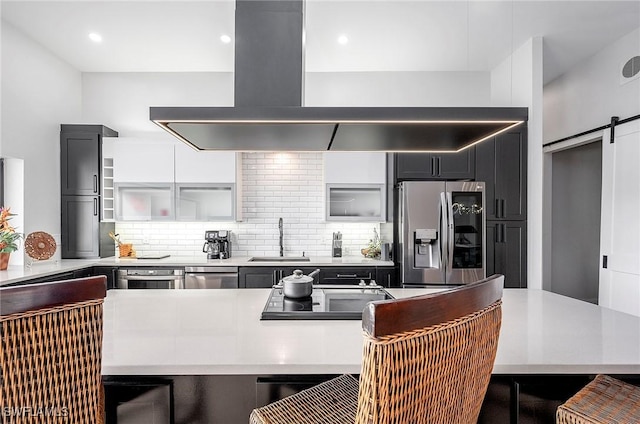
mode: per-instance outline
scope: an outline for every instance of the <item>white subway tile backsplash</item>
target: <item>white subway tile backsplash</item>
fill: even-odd
[[[168,253],[173,256],[203,258],[202,245],[205,230],[224,229],[232,231],[232,256],[279,255],[278,219],[282,216],[284,225],[284,249],[286,255],[300,255],[304,251],[306,256],[331,256],[332,233],[338,231],[343,233],[343,255],[358,255],[373,236],[373,228],[380,233],[381,225],[376,223],[341,223],[324,221],[323,154],[314,152],[294,153],[261,152],[257,153],[242,153],[242,202],[243,222],[116,222],[116,230],[122,242],[133,243],[138,254],[153,254]],[[385,228],[385,235],[390,234],[389,228]]]

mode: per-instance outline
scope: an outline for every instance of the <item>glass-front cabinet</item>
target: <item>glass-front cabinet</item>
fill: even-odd
[[[326,221],[361,221],[382,222],[386,220],[385,214],[386,208],[384,184],[326,184]]]
[[[174,184],[149,183],[115,183],[116,201],[116,220],[127,221],[169,221],[175,219],[174,198]]]
[[[188,184],[176,184],[176,216],[177,220],[186,221],[225,221],[234,220],[236,215],[235,188],[235,184],[214,184],[194,183]]]

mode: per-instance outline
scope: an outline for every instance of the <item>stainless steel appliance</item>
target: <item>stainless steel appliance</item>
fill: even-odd
[[[171,268],[145,268],[137,267],[135,268],[120,268],[117,273],[117,288],[122,289],[184,289],[184,270]]]
[[[360,320],[366,304],[372,301],[393,299],[393,296],[380,286],[374,285],[366,285],[362,282],[362,285],[314,285],[311,296],[303,298],[290,298],[285,296],[283,287],[279,286],[273,287],[261,316],[261,320]]]
[[[223,230],[210,230],[205,232],[205,242],[203,246],[203,252],[207,253],[207,259],[226,259],[231,257],[231,231]]]
[[[184,289],[215,289],[238,288],[238,267],[223,267],[206,266],[202,267],[185,267],[185,278]]]
[[[485,192],[485,184],[481,182],[464,182],[416,181],[399,184],[399,221],[397,239],[399,243],[398,257],[402,285],[464,284],[482,279],[486,277]]]

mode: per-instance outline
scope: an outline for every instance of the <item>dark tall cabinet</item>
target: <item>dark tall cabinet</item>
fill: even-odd
[[[527,202],[527,148],[526,127],[520,126],[518,131],[501,134],[476,146],[476,180],[486,182],[486,204],[487,220],[526,220]]]
[[[486,234],[487,242],[486,256],[487,268],[487,276],[497,273],[505,275],[505,287],[510,288],[526,288],[527,256],[527,234],[526,221],[488,221]]]
[[[116,255],[114,243],[109,241],[108,232],[114,230],[115,226],[114,222],[101,222],[101,197],[102,165],[102,137],[118,137],[117,132],[103,125],[85,125],[61,124],[60,143],[61,189],[61,230],[62,258],[96,258]]]
[[[521,125],[513,130],[499,135],[476,146],[476,180],[486,182],[486,200],[485,205],[487,216],[487,275],[498,273],[505,275],[505,287],[516,288],[527,288],[527,245],[526,241],[527,217],[527,125]]]

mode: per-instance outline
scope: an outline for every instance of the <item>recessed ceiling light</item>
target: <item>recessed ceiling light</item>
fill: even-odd
[[[229,35],[223,34],[220,38],[220,39],[223,43],[227,44],[231,42],[231,37]]]
[[[90,39],[94,42],[98,43],[102,41],[102,37],[100,34],[96,33],[91,33],[88,35]]]
[[[338,38],[338,43],[344,45],[348,43],[348,37],[345,35],[340,35]]]

